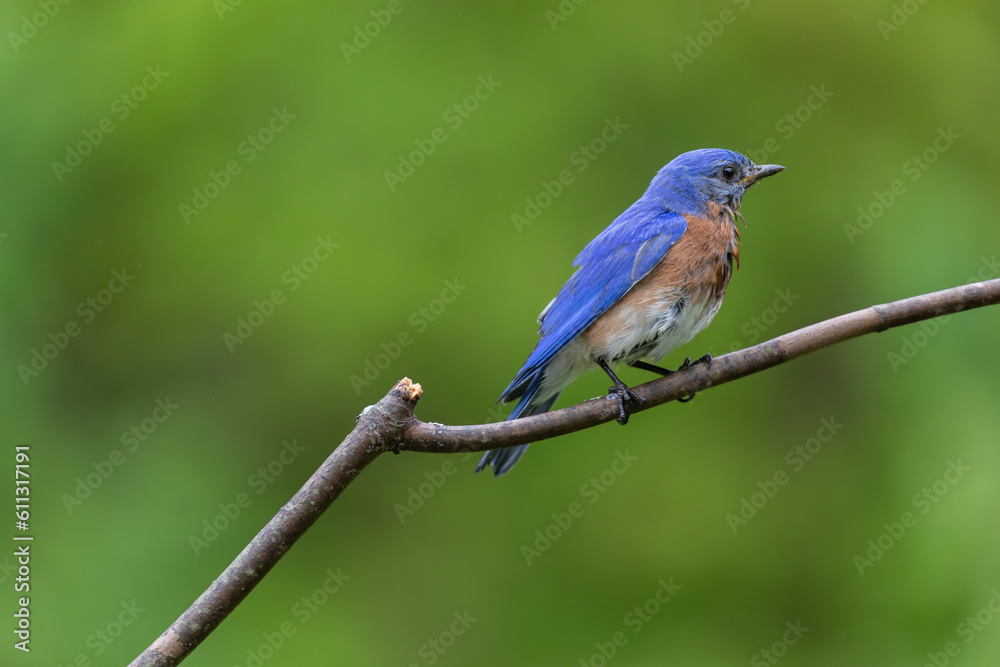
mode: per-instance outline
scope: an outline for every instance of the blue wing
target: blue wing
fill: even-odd
[[[607,228],[584,248],[574,261],[577,270],[540,317],[539,342],[519,372],[500,398],[505,402],[524,396],[518,408],[524,408],[539,387],[542,377],[540,372],[557,352],[583,331],[616,302],[637,282],[653,269],[687,229],[687,221],[682,215],[641,199],[624,212]]]

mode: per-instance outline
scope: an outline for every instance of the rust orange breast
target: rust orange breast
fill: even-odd
[[[689,300],[722,299],[731,276],[733,261],[739,262],[738,231],[727,218],[716,219],[687,216],[688,224],[687,230],[668,252],[663,259],[635,288],[648,281],[651,287],[658,291],[679,289]]]
[[[687,216],[688,228],[653,270],[632,287],[623,297],[597,319],[581,336],[583,344],[596,355],[614,359],[638,345],[649,342],[662,334],[659,326],[667,312],[695,305],[701,312],[714,313],[722,299],[731,276],[733,260],[739,260],[738,233],[728,218],[715,219]]]

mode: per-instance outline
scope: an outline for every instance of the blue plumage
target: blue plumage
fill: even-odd
[[[654,267],[687,229],[687,220],[679,214],[653,206],[641,199],[617,218],[615,222],[589,243],[574,261],[575,272],[540,318],[540,341],[514,379],[500,397],[505,402],[518,398],[528,382],[558,351],[590,325]]]
[[[731,263],[736,242],[735,217],[744,191],[759,179],[784,169],[776,165],[756,166],[744,155],[723,149],[703,149],[680,155],[659,171],[644,194],[581,251],[574,261],[575,272],[539,317],[539,342],[521,369],[501,395],[501,401],[521,400],[507,419],[517,419],[550,410],[562,389],[585,370],[599,364],[613,379],[622,411],[621,424],[627,421],[630,401],[638,399],[613,373],[607,365],[622,362],[634,364],[643,356],[658,359],[708,324],[717,309],[729,278],[729,266],[721,270],[718,263]],[[667,283],[653,275],[654,270],[668,276],[672,268],[677,275],[715,271],[722,283],[710,298],[682,280]],[[522,455],[527,445],[486,452],[476,472],[491,464],[496,475],[506,473]],[[598,331],[593,328],[613,314],[616,318]],[[699,221],[699,232],[688,231],[692,221]],[[644,294],[632,289],[641,282]]]

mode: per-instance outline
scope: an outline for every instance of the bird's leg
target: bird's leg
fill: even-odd
[[[638,369],[657,373],[663,376],[667,376],[679,371],[685,370],[696,364],[703,363],[710,367],[714,357],[709,353],[692,362],[690,357],[687,357],[678,369],[674,371],[641,361],[637,361],[630,363],[631,366]],[[677,399],[679,403],[686,403],[694,399],[695,393],[689,396]]]
[[[596,363],[601,367],[612,380],[614,384],[609,390],[609,394],[614,394],[617,398],[619,406],[619,415],[618,420],[619,424],[624,425],[628,422],[634,403],[636,407],[640,407],[645,404],[645,399],[640,396],[623,383],[613,372],[608,365],[603,359],[595,359]]]
[[[675,371],[641,361],[635,361],[628,364],[631,366],[638,369],[653,372],[664,376],[668,376],[674,373]]]

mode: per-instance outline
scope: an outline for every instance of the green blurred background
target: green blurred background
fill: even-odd
[[[536,342],[535,318],[569,275],[575,253],[640,194],[661,164],[694,147],[727,147],[788,168],[746,196],[741,269],[713,326],[664,362],[736,349],[849,310],[999,275],[1000,228],[995,218],[1000,7],[995,3],[602,2],[550,3],[308,2],[38,3],[18,1],[3,6],[0,267],[3,440],[0,497],[12,499],[13,444],[30,442],[33,459],[32,653],[13,650],[10,555],[3,569],[4,664],[125,664],[157,637],[219,573],[352,428],[355,416],[405,375],[424,384],[418,417],[451,425],[495,420],[494,402]],[[850,342],[652,412],[535,446],[509,476],[473,476],[473,456],[385,455],[372,465],[186,664],[265,665],[764,665],[925,665],[996,665],[1000,633],[988,605],[1000,610],[1000,499],[998,309],[985,309]],[[780,470],[789,479],[735,535],[728,519]],[[276,289],[284,299],[242,343],[224,340]],[[607,379],[590,374],[565,393],[561,406],[606,392]],[[435,149],[400,183],[385,177],[430,139]],[[577,152],[600,136],[608,121],[624,125],[592,160]],[[23,372],[53,339],[65,342],[37,374]],[[564,169],[573,180],[551,201],[537,195]],[[888,550],[860,575],[857,563],[880,538]],[[546,205],[529,225],[514,225],[529,198]],[[786,453],[828,440],[804,466]],[[575,501],[583,511],[565,530],[553,523]],[[119,293],[104,292],[116,270],[134,276]],[[883,535],[907,511],[915,518],[899,538]],[[682,588],[662,607],[654,595],[670,579]],[[219,515],[241,495],[250,501],[232,521]],[[319,240],[338,245],[324,262],[312,261]],[[946,482],[949,461],[969,469]],[[618,454],[635,461],[610,473]],[[548,547],[529,559],[521,547]],[[628,369],[627,383],[650,379]],[[859,206],[873,216],[858,227]]]

